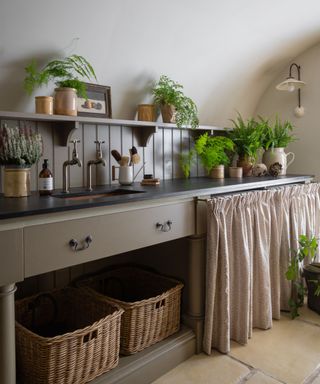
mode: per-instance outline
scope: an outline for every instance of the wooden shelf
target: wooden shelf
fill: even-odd
[[[85,124],[97,124],[106,125],[125,126],[133,128],[138,141],[138,145],[143,147],[147,146],[148,142],[154,133],[158,132],[158,128],[180,129],[174,124],[159,122],[152,122],[132,120],[102,118],[73,116],[53,115],[39,114],[8,111],[0,111],[0,119],[4,120],[35,121],[50,122],[59,133],[59,144],[62,146],[66,146],[73,131],[78,128],[80,123]],[[201,125],[194,130],[189,126],[183,126],[181,129],[193,130],[195,132],[212,131],[210,132],[219,131],[225,131],[225,128],[215,126]]]

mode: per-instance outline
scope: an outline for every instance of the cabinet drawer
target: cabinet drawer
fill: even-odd
[[[0,286],[1,286],[23,280],[24,276],[23,275],[23,234],[22,229],[15,229],[13,230],[9,230],[1,231],[0,233],[1,255],[0,260],[1,264],[0,273]]]
[[[109,256],[190,235],[194,233],[194,210],[192,201],[151,208],[140,209],[127,212],[115,213],[92,217],[70,220],[56,223],[31,226],[24,229],[25,259],[25,273],[26,277],[35,275],[102,258]],[[78,249],[86,246],[85,238],[91,235],[92,241],[87,249],[79,250],[73,250],[69,243],[72,238],[78,241]],[[171,226],[168,221],[172,222]]]

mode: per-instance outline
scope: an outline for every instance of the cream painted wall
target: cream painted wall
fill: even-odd
[[[33,99],[27,97],[22,90],[24,67],[32,58],[37,58],[44,63],[47,59],[76,52],[85,56],[95,67],[100,84],[111,85],[114,118],[133,118],[137,104],[151,99],[148,91],[153,81],[163,73],[184,84],[186,94],[195,100],[199,107],[201,123],[226,126],[238,110],[245,115],[252,114],[261,95],[276,73],[293,57],[307,47],[318,41],[320,37],[320,1],[309,0],[302,6],[299,0],[196,0],[110,0],[106,1],[58,0],[52,2],[40,0],[0,0],[0,109],[33,111]],[[51,93],[53,86],[37,93]]]
[[[280,71],[262,97],[256,109],[256,114],[265,116],[274,117],[277,112],[282,119],[287,119],[293,122],[295,126],[295,132],[299,140],[289,146],[288,151],[293,151],[296,157],[294,162],[287,171],[291,173],[315,174],[320,181],[320,150],[319,150],[320,136],[320,44],[317,44],[300,55],[294,58]],[[301,66],[301,77],[307,84],[301,91],[302,104],[305,109],[305,115],[300,118],[295,117],[293,111],[297,104],[298,100],[297,92],[292,93],[284,92],[280,92],[275,89],[275,85],[285,79],[288,75],[289,67],[292,62],[295,62]],[[296,71],[292,73],[296,76]]]

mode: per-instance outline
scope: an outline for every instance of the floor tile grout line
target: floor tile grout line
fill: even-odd
[[[314,383],[315,379],[319,377],[320,375],[320,365],[318,365],[316,369],[307,377],[304,379],[303,384],[310,384]]]
[[[314,322],[309,320],[301,319],[303,318],[299,319],[299,318],[295,320],[300,321],[306,323],[310,325],[315,326],[319,328],[320,328],[320,324]]]
[[[247,382],[255,373],[259,372],[266,376],[275,380],[282,384],[287,384],[287,383],[276,377],[275,377],[269,373],[254,367],[249,364],[246,363],[233,356],[228,354],[227,356],[241,364],[247,367],[250,371],[245,377],[240,379],[240,381],[236,384],[243,384]],[[311,383],[305,383],[308,384],[313,384]],[[251,376],[250,374],[253,372],[253,373]],[[249,376],[248,378],[246,377]]]

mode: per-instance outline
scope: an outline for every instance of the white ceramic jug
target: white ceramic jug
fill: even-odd
[[[281,173],[280,171],[279,175],[286,175],[286,171],[289,166],[291,165],[294,160],[295,156],[293,152],[290,152],[286,154],[284,151],[285,148],[272,148],[266,151],[265,151],[262,158],[262,162],[266,165],[268,170],[271,165],[277,162],[281,164],[282,166]],[[291,155],[291,159],[288,162],[287,157]]]

